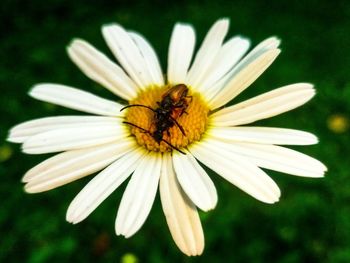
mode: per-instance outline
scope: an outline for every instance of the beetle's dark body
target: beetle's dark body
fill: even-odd
[[[184,135],[186,135],[182,127],[177,123],[176,119],[182,115],[185,111],[188,106],[186,98],[188,93],[188,88],[183,84],[179,84],[170,89],[163,95],[163,99],[157,103],[159,107],[154,111],[155,113],[154,119],[156,128],[152,136],[159,144],[162,140],[164,131],[169,132],[169,129],[176,124]]]
[[[188,89],[186,85],[182,84],[178,84],[171,88],[162,96],[162,100],[159,102],[157,102],[158,108],[154,109],[148,106],[140,104],[134,104],[126,106],[122,110],[132,107],[143,107],[152,110],[154,113],[154,119],[153,124],[155,128],[153,132],[151,132],[134,124],[127,122],[123,122],[138,128],[151,135],[158,144],[163,141],[173,148],[177,150],[182,153],[184,153],[174,146],[167,141],[163,139],[164,133],[165,131],[169,136],[169,129],[175,125],[180,129],[183,135],[185,135],[185,132],[181,125],[177,122],[177,118],[187,111],[186,110],[190,102],[191,97],[188,96]]]

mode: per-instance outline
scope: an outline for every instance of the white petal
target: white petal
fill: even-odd
[[[151,75],[153,83],[160,86],[164,85],[164,80],[163,75],[159,61],[157,56],[153,48],[149,42],[142,36],[139,34],[135,32],[129,32],[129,34],[133,39],[139,48],[142,55],[143,56]]]
[[[156,195],[161,167],[161,157],[160,153],[152,153],[147,154],[139,164],[131,178],[123,195],[118,211],[115,227],[117,235],[123,235],[127,238],[131,236],[138,231],[145,221],[151,209]]]
[[[141,159],[145,152],[137,149],[134,149],[120,158],[93,178],[78,194],[71,203],[67,211],[66,218],[67,221],[75,224],[80,222],[90,215],[102,202],[124,182],[135,169],[137,165],[137,161]]]
[[[129,34],[118,24],[112,24],[103,26],[102,31],[104,38],[112,52],[126,71],[141,89],[153,84],[151,74],[148,69],[145,61],[139,49],[136,44],[131,38]]]
[[[229,151],[230,144],[226,144],[220,143],[220,146],[215,140],[206,140],[191,147],[190,151],[198,160],[207,166],[228,181],[260,201],[267,203],[274,203],[278,201],[280,196],[280,190],[276,184],[265,172],[260,169],[252,162],[248,159],[244,158],[239,155]]]
[[[75,39],[68,47],[67,50],[70,57],[75,64],[90,78],[105,87],[112,92],[123,99],[130,100],[136,97],[138,89],[135,84],[125,73],[122,69],[108,58],[102,53],[85,41],[79,39]]]
[[[223,78],[242,57],[246,52],[249,48],[250,42],[248,39],[237,36],[227,41],[221,48],[215,59],[212,63],[208,69],[206,74],[202,81],[202,85],[197,89],[201,92],[204,92],[214,86],[216,82]]]
[[[173,158],[174,168],[179,182],[182,187],[187,195],[195,205],[204,211],[212,210],[216,205],[217,201],[217,194],[215,186],[211,180],[208,175],[191,154],[186,155],[179,153],[173,153]]]
[[[311,99],[316,94],[312,84],[304,83],[299,83],[282,87],[263,94],[253,98],[223,109],[213,114],[212,117],[213,125],[218,126],[233,126],[247,124],[263,119],[275,116],[298,107],[302,105]]]
[[[240,65],[237,65],[237,72],[227,84],[213,97],[209,103],[210,109],[215,109],[220,107],[224,105],[230,101],[248,87],[268,68],[280,53],[280,49],[274,49],[265,52],[249,64],[240,70]]]
[[[33,89],[29,92],[30,96],[31,96],[39,100],[55,104],[69,108],[85,112],[99,115],[116,116],[122,116],[120,110],[123,106],[121,104],[108,100],[99,97],[87,92],[81,90],[66,86],[57,84],[39,84],[33,87]]]
[[[275,37],[271,37],[267,39],[266,39],[260,43],[243,58],[237,66],[235,70],[242,69],[252,62],[253,61],[258,57],[265,53],[265,52],[270,50],[277,49],[279,46],[281,41],[277,38]]]
[[[193,64],[189,70],[186,83],[193,87],[197,87],[201,86],[203,78],[205,74],[219,52],[229,27],[229,19],[220,19],[211,27],[195,57]]]
[[[192,58],[195,45],[195,31],[191,25],[178,23],[174,27],[170,41],[168,53],[168,68],[167,73],[168,83],[172,84],[176,84],[183,83],[186,81],[187,72]]]
[[[135,143],[133,139],[129,139],[116,143],[98,146],[84,149],[65,152],[54,156],[48,159],[29,170],[23,177],[22,181],[27,183],[25,187],[25,190],[30,193],[35,193],[49,190],[71,182],[96,172],[102,169],[123,155],[136,147]]]
[[[315,159],[306,155],[291,149],[273,145],[265,145],[250,143],[234,143],[230,144],[222,143],[217,143],[218,147],[222,147],[226,145],[229,145],[229,151],[241,155],[248,159],[253,163],[260,167],[285,173],[299,176],[310,177],[324,177],[324,172],[328,170],[322,163]]]
[[[172,236],[176,244],[182,252],[189,256],[199,255],[203,252],[204,246],[204,236],[199,216],[195,206],[182,190],[176,178],[172,163],[172,160],[170,154],[163,154],[162,168],[160,182],[160,194],[163,210]]]
[[[214,85],[212,87],[208,87],[208,89],[204,90],[204,94],[203,94],[206,98],[211,99],[224,87],[240,72],[251,63],[266,52],[270,50],[277,49],[280,43],[280,40],[275,37],[270,37],[259,44],[251,51],[229,72]]]
[[[219,139],[223,141],[230,142],[249,142],[265,144],[293,145],[305,145],[316,144],[318,141],[316,136],[310,133],[302,131],[290,129],[279,128],[257,127],[213,127],[207,130],[208,135]]]
[[[9,136],[7,140],[11,142],[22,143],[30,137],[47,131],[65,128],[97,126],[102,124],[113,124],[120,125],[120,121],[114,117],[90,116],[58,116],[54,117],[49,117],[37,119],[25,122],[15,126],[10,131]]]
[[[31,154],[38,154],[55,152],[71,150],[93,146],[115,141],[127,137],[129,133],[124,125],[112,124],[103,124],[105,125],[81,127],[77,126],[72,128],[71,127],[54,130],[38,134],[26,140],[22,146],[23,152]]]

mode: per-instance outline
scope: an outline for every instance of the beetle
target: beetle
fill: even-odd
[[[120,111],[128,108],[135,107],[144,107],[154,112],[154,118],[153,122],[155,126],[155,130],[152,132],[136,125],[132,123],[126,121],[122,122],[140,129],[151,136],[158,144],[163,141],[167,144],[172,148],[184,154],[185,153],[167,141],[163,137],[165,131],[170,137],[169,129],[175,125],[178,127],[183,135],[186,136],[185,132],[183,128],[176,120],[185,113],[187,114],[186,110],[192,100],[192,96],[188,96],[189,88],[184,84],[177,84],[165,92],[162,96],[162,100],[156,102],[158,106],[155,110],[149,106],[140,104],[133,104],[123,107]]]

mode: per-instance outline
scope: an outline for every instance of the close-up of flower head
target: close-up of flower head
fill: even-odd
[[[66,115],[46,117],[25,122],[13,127],[9,133],[7,141],[22,144],[22,152],[29,154],[58,153],[32,168],[22,177],[26,193],[38,193],[53,189],[98,172],[77,195],[71,203],[66,214],[66,221],[76,224],[87,218],[99,205],[130,177],[120,202],[115,221],[115,232],[128,238],[135,234],[147,219],[159,189],[161,204],[169,230],[177,246],[185,255],[192,256],[202,254],[205,242],[198,209],[206,212],[215,208],[218,201],[216,187],[208,174],[210,170],[247,194],[264,203],[272,204],[278,202],[282,191],[264,169],[302,177],[321,178],[327,169],[319,160],[284,146],[317,144],[318,138],[309,132],[287,128],[254,126],[254,122],[275,116],[299,107],[309,101],[316,94],[312,84],[303,82],[283,86],[241,102],[235,102],[236,97],[246,90],[272,63],[280,53],[280,40],[276,37],[269,37],[250,50],[250,41],[242,36],[227,37],[229,26],[229,19],[222,18],[213,24],[196,52],[196,32],[190,24],[176,22],[171,35],[168,52],[167,69],[163,71],[157,55],[150,43],[139,33],[125,29],[117,23],[103,25],[102,36],[117,61],[112,60],[82,39],[74,39],[67,47],[68,55],[75,65],[89,78],[116,95],[115,100],[105,99],[83,90],[61,84],[41,83],[34,86],[28,94],[35,99],[87,113],[92,115]]]

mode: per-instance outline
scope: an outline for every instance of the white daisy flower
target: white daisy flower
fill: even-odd
[[[197,208],[207,212],[215,207],[218,199],[214,184],[198,161],[246,193],[265,203],[276,203],[280,196],[280,189],[262,168],[304,177],[322,177],[327,169],[322,163],[306,155],[279,145],[309,145],[317,143],[317,138],[310,133],[291,129],[243,126],[300,107],[316,94],[312,84],[300,83],[285,86],[231,106],[223,107],[242,92],[262,74],[280,53],[279,40],[275,37],[267,38],[245,56],[250,44],[249,40],[239,35],[224,41],[229,27],[229,19],[220,19],[211,27],[197,53],[194,56],[195,32],[191,25],[179,23],[174,26],[170,42],[167,74],[164,78],[156,53],[147,40],[137,33],[126,30],[118,24],[104,25],[102,29],[103,36],[119,63],[117,64],[83,40],[74,39],[67,49],[71,59],[87,76],[129,103],[125,105],[102,98],[81,90],[63,85],[47,83],[35,85],[29,94],[36,99],[92,114],[94,116],[60,116],[37,119],[20,124],[11,129],[8,141],[22,143],[23,152],[30,154],[62,152],[44,161],[27,172],[23,178],[27,193],[35,193],[50,190],[101,170],[78,194],[68,208],[66,219],[75,224],[85,219],[115,190],[131,175],[117,213],[115,228],[117,234],[130,237],[140,229],[149,214],[159,186],[162,206],[173,239],[182,252],[188,255],[200,255],[204,247],[204,236]]]

